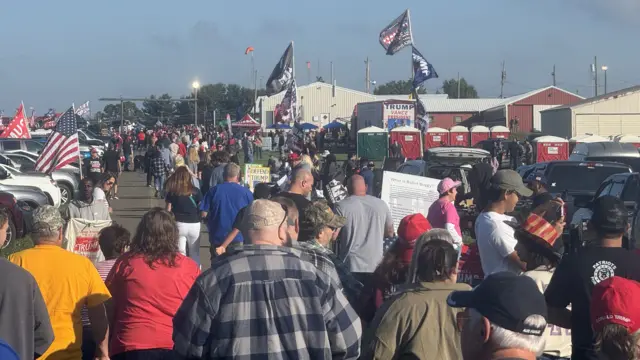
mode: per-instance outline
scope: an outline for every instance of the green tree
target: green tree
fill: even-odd
[[[410,78],[409,80],[391,81],[376,87],[374,90],[374,95],[407,95],[411,94],[412,90],[412,81]],[[425,94],[426,92],[423,86],[418,89],[418,94]]]
[[[253,108],[254,96],[254,89],[243,87],[236,84],[231,84],[217,83],[215,84],[205,84],[199,89],[197,98],[198,108],[198,119],[205,121],[210,121],[213,116],[213,111],[217,111],[217,120],[229,113],[234,120],[236,117],[236,113],[239,108],[242,116]],[[174,114],[180,122],[189,122],[193,120],[193,116],[195,109],[194,102],[183,101],[175,103],[174,110]],[[193,99],[194,93],[180,97],[183,99]],[[264,95],[267,91],[264,89],[258,89],[258,96]]]
[[[161,118],[166,118],[172,116],[174,112],[174,103],[171,101],[172,97],[166,93],[158,97],[154,95],[149,96],[150,101],[144,101],[142,104],[142,110],[147,120],[154,122]],[[162,100],[160,101],[153,101],[155,100]]]
[[[124,101],[121,108],[121,103],[113,104],[108,104],[104,107],[103,112],[105,118],[111,121],[121,120],[121,113],[123,112],[125,120],[133,121],[137,121],[144,117],[144,113],[140,110],[134,102],[128,101]],[[122,112],[122,106],[124,109]]]
[[[474,86],[468,83],[464,78],[460,78],[460,94],[459,98],[478,98],[477,92]],[[449,95],[449,98],[458,98],[458,83],[457,79],[451,79],[443,81],[443,92]]]

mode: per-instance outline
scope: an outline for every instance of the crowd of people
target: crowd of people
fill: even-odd
[[[325,163],[319,170],[312,154],[290,153],[287,184],[259,183],[251,191],[243,185],[240,165],[230,140],[214,139],[191,130],[190,134],[161,133],[155,141],[138,136],[138,146],[148,154],[141,163],[164,206],[148,210],[133,234],[115,223],[101,230],[97,240],[105,259],[94,263],[84,256],[63,249],[65,222],[71,217],[107,219],[121,168],[108,168],[107,156],[90,158],[99,165],[83,179],[82,197],[63,210],[44,205],[34,211],[32,236],[35,246],[0,260],[4,281],[0,283],[0,359],[231,359],[463,359],[467,360],[598,359],[638,359],[640,355],[640,263],[635,252],[622,246],[629,222],[626,206],[619,198],[605,196],[595,200],[588,230],[595,234],[596,241],[577,248],[565,246],[563,200],[551,197],[537,198],[531,207],[513,214],[520,199],[535,196],[536,182],[527,183],[513,170],[494,171],[489,164],[477,164],[471,171],[472,194],[457,193],[462,183],[445,177],[436,188],[440,196],[425,214],[406,214],[395,227],[388,205],[372,193],[373,180],[368,160],[350,156],[344,166],[338,166],[333,155],[320,153]],[[474,226],[475,242],[464,239],[456,203],[473,197],[478,213]],[[346,187],[346,199],[320,198],[316,184],[324,178],[325,183],[337,181]],[[209,229],[211,269],[202,269],[199,240],[202,222]],[[8,225],[7,214],[0,212],[0,244],[4,241]],[[252,144],[258,137],[243,133],[241,143]],[[116,138],[108,152],[123,147]],[[214,151],[204,142],[214,142]]]

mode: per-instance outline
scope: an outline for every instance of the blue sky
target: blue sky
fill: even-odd
[[[435,91],[444,79],[456,77],[458,72],[477,88],[482,97],[497,97],[500,91],[500,63],[505,59],[507,70],[506,95],[513,95],[551,84],[551,71],[555,63],[559,86],[586,96],[593,95],[588,65],[597,54],[599,64],[608,64],[608,88],[612,90],[640,84],[638,35],[640,31],[640,0],[432,0],[428,1],[338,0],[309,1],[257,0],[233,1],[192,0],[186,1],[144,0],[128,1],[27,0],[4,2],[3,31],[0,37],[0,108],[11,114],[21,100],[41,114],[51,107],[61,110],[72,102],[78,104],[91,99],[93,112],[99,110],[106,104],[95,101],[100,97],[143,97],[166,92],[174,96],[188,93],[191,81],[250,84],[251,59],[243,53],[247,46],[254,46],[256,65],[263,83],[290,40],[295,41],[296,72],[299,85],[307,83],[306,61],[311,61],[313,79],[318,74],[329,80],[329,62],[334,61],[337,85],[364,90],[365,57],[371,59],[371,77],[379,83],[409,77],[410,50],[406,49],[394,56],[386,56],[377,39],[379,31],[406,8],[410,6],[415,45],[434,65],[441,78],[428,81],[427,87]]]

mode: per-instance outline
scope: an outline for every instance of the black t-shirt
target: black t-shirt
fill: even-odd
[[[165,201],[171,204],[171,211],[174,215],[177,222],[188,223],[199,223],[200,221],[198,204],[202,199],[202,195],[198,188],[193,187],[191,196],[177,195],[169,192],[166,196]]]
[[[600,360],[605,358],[598,356],[593,350],[593,333],[590,321],[590,309],[591,295],[594,285],[610,277],[615,276],[640,281],[640,256],[627,249],[620,248],[588,247],[565,256],[554,273],[545,293],[545,297],[548,305],[555,308],[565,308],[571,303],[571,321],[572,327],[571,332],[573,348],[573,359],[581,359]]]
[[[117,173],[118,171],[118,165],[120,161],[120,156],[118,152],[114,150],[108,150],[103,154],[103,158],[105,170],[106,172],[110,172]]]
[[[245,213],[246,213],[248,206],[240,209],[233,223],[232,228],[236,229],[241,230],[242,219],[243,219]]]
[[[208,191],[210,187],[210,181],[213,171],[214,167],[209,164],[206,164],[200,169],[197,170],[201,172],[201,191],[204,196]]]
[[[98,158],[96,159],[92,158],[84,159],[84,167],[83,171],[85,172],[86,176],[90,178],[95,181],[100,178],[103,164],[102,160]]]
[[[277,195],[289,199],[294,202],[299,212],[299,220],[302,225],[304,218],[304,214],[307,207],[311,205],[311,201],[309,201],[306,197],[302,195],[289,192],[282,192]]]

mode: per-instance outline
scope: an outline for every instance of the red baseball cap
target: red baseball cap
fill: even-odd
[[[594,330],[598,331],[602,330],[605,325],[612,324],[617,324],[626,328],[630,333],[634,333],[640,329],[640,293],[640,283],[635,281],[616,276],[613,276],[600,282],[593,288],[590,312],[591,323]]]
[[[288,158],[290,162],[291,161],[292,161],[300,159],[300,154],[294,152],[294,153],[289,154]]]
[[[410,263],[413,251],[417,238],[424,233],[432,229],[432,228],[428,220],[422,214],[418,213],[416,214],[408,215],[403,218],[399,224],[397,232],[399,239],[397,240],[405,245],[402,256],[404,263]]]

